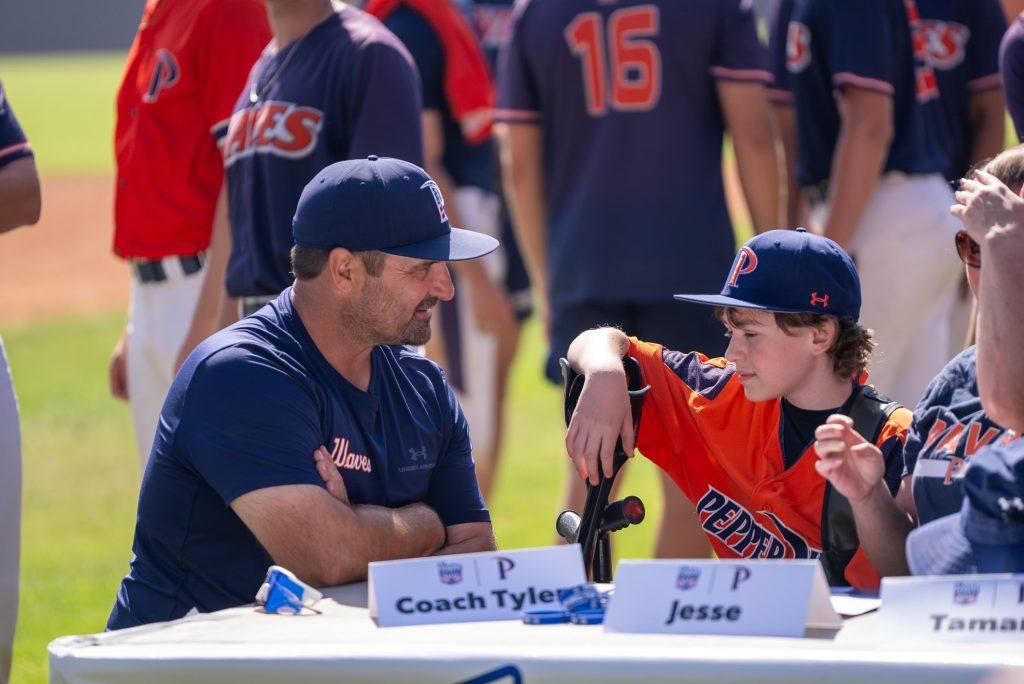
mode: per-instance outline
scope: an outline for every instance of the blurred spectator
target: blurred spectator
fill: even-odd
[[[557,361],[580,332],[599,325],[616,325],[633,335],[680,350],[699,349],[715,357],[724,349],[721,329],[707,310],[673,304],[672,293],[714,289],[731,262],[735,243],[725,202],[721,172],[723,133],[729,130],[756,231],[773,227],[779,216],[778,170],[764,84],[769,78],[763,49],[757,39],[749,3],[744,0],[660,0],[639,6],[619,7],[592,0],[516,5],[511,40],[499,67],[500,96],[498,114],[505,182],[514,222],[549,336],[548,378],[558,380]],[[667,477],[662,478],[666,498],[657,555],[675,557],[707,555],[707,544],[696,531],[692,509]],[[570,506],[579,508],[583,500],[580,483],[568,478]]]
[[[17,401],[3,345],[0,338],[0,521],[0,639],[0,684],[6,684],[9,679],[18,605],[20,533],[21,513],[21,444]],[[0,233],[25,225],[35,224],[39,220],[41,202],[39,181],[32,149],[16,119],[0,82]]]
[[[906,405],[915,405],[928,382],[947,360],[948,320],[955,294],[958,265],[949,247],[957,227],[946,211],[951,196],[942,175],[948,166],[945,151],[937,144],[938,92],[935,73],[927,61],[922,41],[912,41],[911,24],[920,25],[914,0],[866,0],[854,4],[827,0],[795,0],[789,21],[784,11],[777,12],[772,44],[777,56],[782,47],[781,34],[786,34],[786,60],[776,57],[776,89],[793,88],[798,140],[787,144],[787,149],[798,148],[797,180],[811,206],[810,224],[848,249],[857,261],[863,286],[863,323],[874,330],[878,349],[871,366],[872,382]]]
[[[1010,25],[1003,37],[1000,48],[999,60],[1006,105],[1012,119],[1018,140],[1024,138],[1024,14],[1020,14]]]
[[[149,0],[128,57],[117,99],[115,216],[114,253],[128,262],[132,272],[131,303],[126,328],[113,353],[108,374],[112,395],[130,401],[141,468],[145,470],[163,401],[177,369],[178,353],[214,331],[189,327],[194,311],[215,310],[220,301],[200,295],[202,272],[208,256],[212,259],[206,270],[223,278],[226,245],[210,242],[214,227],[227,221],[222,194],[223,169],[219,147],[227,130],[227,121],[247,73],[269,38],[265,11],[257,0]]]
[[[317,172],[334,162],[373,155],[396,157],[419,164],[422,159],[420,85],[411,57],[394,35],[364,11],[343,3],[336,11],[329,0],[265,0],[273,39],[251,71],[231,117],[225,148],[230,233],[221,237],[231,247],[225,278],[206,277],[203,296],[239,299],[232,315],[193,322],[193,329],[214,329],[260,308],[291,283],[292,217],[303,187]]]
[[[950,181],[957,181],[975,164],[992,158],[1003,149],[1005,137],[1005,109],[999,73],[999,44],[1007,25],[998,0],[916,0],[921,15],[917,39],[923,43],[927,62],[934,70],[939,90],[938,106],[931,112],[939,116],[937,140],[945,146],[948,163],[945,177]],[[961,276],[949,320],[949,357],[955,356],[963,349],[971,331],[973,300],[965,279]]]
[[[451,223],[500,238],[500,205],[492,165],[494,153],[491,137],[491,119],[494,102],[494,82],[474,28],[451,0],[370,0],[365,10],[378,18],[403,42],[415,61],[421,79],[423,104],[424,167],[448,200],[446,208]],[[499,338],[516,324],[504,284],[504,265],[501,255],[493,253],[483,258],[454,264],[453,278],[460,297],[439,304],[434,325],[437,333],[427,345],[428,356],[439,362],[456,392],[471,429],[477,473],[485,499],[490,492],[498,451],[504,386],[499,386]]]

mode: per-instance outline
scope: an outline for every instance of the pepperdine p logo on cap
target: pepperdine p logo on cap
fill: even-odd
[[[371,156],[364,160],[349,160],[327,166],[309,182],[301,194],[293,221],[293,236],[297,244],[322,249],[344,248],[354,251],[378,250],[389,254],[433,261],[458,261],[484,256],[498,247],[498,241],[485,234],[450,226],[441,193],[436,184],[424,170],[414,164],[393,158]]]
[[[794,230],[772,230],[751,238],[739,250],[720,295],[678,294],[675,299],[709,305],[797,313],[802,312],[827,314],[858,319],[861,305],[860,283],[856,268],[848,254],[832,240],[798,228]]]

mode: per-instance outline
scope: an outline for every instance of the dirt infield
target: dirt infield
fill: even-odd
[[[92,176],[49,176],[42,179],[43,207],[41,219],[36,226],[19,229],[0,238],[0,329],[36,320],[72,314],[86,314],[123,308],[127,305],[129,276],[124,264],[111,254],[113,180],[107,175]]]

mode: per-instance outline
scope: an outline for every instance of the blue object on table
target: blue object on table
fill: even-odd
[[[265,581],[261,586],[256,595],[255,600],[257,607],[268,613],[290,615],[299,615],[305,608],[318,613],[312,606],[323,597],[322,593],[299,580],[294,574],[282,567],[274,565],[269,568]]]
[[[575,611],[570,613],[570,620],[573,624],[582,625],[594,625],[603,623],[605,615],[605,609],[588,609]]]
[[[526,624],[533,625],[560,624],[569,622],[570,618],[569,612],[564,610],[537,610],[535,611],[524,611],[522,614],[522,621]]]

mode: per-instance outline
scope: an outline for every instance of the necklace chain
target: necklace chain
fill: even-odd
[[[274,71],[270,78],[262,87],[257,90],[257,84],[258,78],[254,78],[250,87],[249,98],[251,104],[257,104],[269,90],[279,79],[294,55],[299,49],[306,38],[319,23],[311,27],[296,41],[286,48],[289,52]]]

